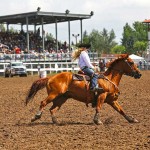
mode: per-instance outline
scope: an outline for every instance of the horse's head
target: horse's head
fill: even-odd
[[[108,67],[112,69],[112,70],[116,70],[123,74],[133,77],[136,79],[140,78],[141,76],[141,74],[138,68],[137,67],[137,66],[131,58],[130,59],[128,54],[123,54],[119,56],[118,59],[116,59],[108,64]]]

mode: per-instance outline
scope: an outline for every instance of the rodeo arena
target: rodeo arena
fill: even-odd
[[[89,56],[91,61],[96,67],[99,72],[106,72],[97,80],[100,80],[103,91],[93,92],[89,91],[89,80],[83,75],[78,75],[79,67],[78,62],[72,60],[72,54],[76,47],[71,42],[71,38],[75,39],[77,44],[77,39],[80,35],[80,43],[83,43],[83,21],[90,18],[94,15],[92,11],[88,14],[72,14],[67,9],[64,13],[52,12],[42,12],[39,7],[35,12],[16,14],[4,16],[0,16],[0,24],[4,24],[6,31],[0,30],[0,88],[1,92],[0,139],[0,150],[38,150],[42,149],[47,150],[65,150],[78,149],[95,150],[99,149],[110,150],[150,150],[150,106],[150,43],[150,27],[148,32],[148,37],[149,45],[147,49],[147,55],[144,57],[140,57],[134,54],[128,55],[125,54],[118,58],[118,54],[101,54],[90,48]],[[58,37],[58,23],[68,22],[68,42],[60,43]],[[48,24],[54,24],[55,28],[55,38],[52,42],[46,39],[44,28]],[[80,28],[80,34],[73,34],[71,35],[71,21],[78,21]],[[15,63],[21,63],[25,68],[23,74],[16,76],[13,72],[18,71],[23,71],[23,68],[15,68],[11,69],[11,64],[17,65]],[[15,25],[20,26],[20,30],[14,33],[10,32],[10,25]],[[150,26],[150,20],[145,20],[144,23]],[[29,26],[34,26],[34,31],[29,30]],[[106,64],[109,61],[109,68],[107,71]],[[100,61],[102,64],[103,68],[100,67]],[[123,63],[127,65],[124,69]],[[12,74],[7,72],[11,70]],[[71,75],[76,73],[77,76]]]

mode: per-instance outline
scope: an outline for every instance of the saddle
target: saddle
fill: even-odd
[[[85,81],[90,81],[91,80],[90,76],[83,74],[73,74],[73,80],[81,81],[85,80],[83,81],[87,80]]]
[[[73,74],[73,80],[80,81],[89,81],[90,83],[91,79],[90,76],[84,74],[84,72],[80,70],[80,72],[79,70],[77,74]],[[98,79],[105,79],[105,76],[102,74],[98,74]]]
[[[90,76],[83,74],[85,73],[81,70],[77,72],[79,73],[77,74],[73,74],[73,75],[72,79],[78,81],[84,81],[85,83],[85,88],[88,92],[91,79]]]
[[[72,80],[80,81],[84,81],[85,82],[85,86],[86,90],[89,90],[89,86],[91,81],[91,77],[87,75],[86,76],[82,70],[80,70],[77,74],[73,74]],[[98,74],[98,79],[105,79],[105,76],[102,74]]]

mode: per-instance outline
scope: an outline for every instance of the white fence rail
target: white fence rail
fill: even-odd
[[[48,75],[50,73],[55,73],[65,71],[75,71],[79,70],[79,68],[77,62],[56,62],[58,63],[54,62],[55,63],[42,62],[38,63],[34,62],[35,63],[24,63],[25,66],[26,64],[28,74],[33,75],[39,73],[39,71],[46,71]],[[0,63],[0,71],[1,75],[4,75],[4,71],[6,66],[7,66],[8,63]]]
[[[27,62],[29,63],[25,62],[24,61],[24,65],[26,65],[27,71],[29,75],[32,75],[40,73],[38,72],[41,71],[46,71],[47,74],[55,73],[65,71],[78,71],[79,69],[77,62]],[[10,63],[7,62],[3,62],[5,63],[0,63],[0,75],[3,76],[4,76],[4,72],[7,65],[8,64]],[[143,70],[150,70],[150,65],[147,65],[145,69],[144,66],[141,68],[138,69]],[[98,62],[93,61],[95,62],[93,63],[98,65]]]
[[[29,75],[32,75],[40,73],[38,72],[41,71],[46,71],[47,74],[55,73],[65,71],[78,71],[79,69],[77,62],[52,62],[54,63],[48,62],[32,62],[27,63],[24,63],[25,66],[26,64],[27,71]],[[3,75],[4,75],[4,71],[6,66],[7,66],[8,63],[0,63],[0,74]],[[93,63],[97,63],[99,62],[95,62]]]

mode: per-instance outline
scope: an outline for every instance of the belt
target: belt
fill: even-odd
[[[89,67],[85,66],[80,69],[83,70]]]

